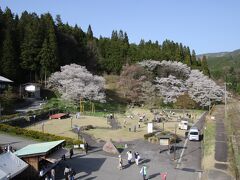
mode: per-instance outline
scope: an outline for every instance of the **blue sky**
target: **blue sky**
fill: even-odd
[[[197,54],[210,52],[231,51],[240,48],[240,1],[238,0],[120,0],[33,0],[1,0],[0,5],[3,11],[7,6],[16,14],[21,14],[25,9],[29,12],[35,12],[40,15],[42,13],[50,12],[55,19],[57,14],[61,15],[62,21],[71,25],[78,24],[85,32],[90,23],[95,37],[101,36],[110,37],[112,30],[122,30],[127,32],[130,42],[138,43],[141,39],[161,42],[167,38],[176,42],[181,42],[186,45],[195,50]]]

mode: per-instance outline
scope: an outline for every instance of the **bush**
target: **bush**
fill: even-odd
[[[0,117],[0,121],[5,120],[11,119],[19,116],[19,114],[13,114],[9,115],[4,115]]]
[[[152,133],[144,134],[144,139],[147,140],[148,140],[148,138],[152,137],[156,134],[154,132]]]
[[[66,145],[69,146],[71,146],[75,144],[80,144],[84,142],[70,138],[69,138],[61,136],[57,136],[52,134],[40,132],[38,131],[29,130],[20,128],[7,125],[3,124],[0,124],[0,131],[8,133],[17,134],[15,135],[20,135],[28,137],[35,139],[38,139],[44,141],[50,141],[63,140],[63,138],[66,142]]]

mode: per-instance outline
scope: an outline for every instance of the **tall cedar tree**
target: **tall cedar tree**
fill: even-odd
[[[93,32],[91,26],[92,25],[89,25],[87,31],[87,36],[88,40],[93,40]]]
[[[205,55],[202,57],[201,64],[201,70],[202,70],[204,74],[210,77],[210,73],[208,68],[207,59]]]
[[[2,63],[1,61],[2,67],[2,72],[5,76],[10,78],[14,80],[16,79],[16,67],[17,65],[15,61],[16,55],[15,57],[15,52],[14,47],[12,42],[12,38],[10,33],[8,29],[7,30],[5,39],[3,43],[3,50]]]
[[[30,81],[33,80],[32,76],[31,76],[33,71],[35,76],[35,82],[38,78],[38,73],[40,69],[38,55],[41,49],[42,42],[40,29],[40,25],[38,17],[34,14],[31,14],[29,18],[29,23],[26,24],[25,29],[23,42],[21,45],[21,57],[20,55],[21,61],[21,67],[29,72],[30,76]]]

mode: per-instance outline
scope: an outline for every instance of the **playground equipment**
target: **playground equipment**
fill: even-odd
[[[80,113],[84,113],[85,111],[85,107],[84,102],[86,102],[82,100],[82,97],[80,97],[80,103],[79,101],[80,109]],[[94,103],[90,101],[90,109],[91,113],[95,113],[95,104]]]

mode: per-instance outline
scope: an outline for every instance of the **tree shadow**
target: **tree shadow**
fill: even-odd
[[[152,160],[149,159],[144,159],[140,161],[139,164],[143,164],[148,163]]]
[[[89,176],[95,171],[99,171],[101,166],[105,162],[106,158],[83,158],[78,157],[70,159],[69,159],[65,161],[61,161],[57,167],[56,170],[56,179],[64,179],[64,169],[67,165],[73,169],[76,173],[76,179],[81,179],[85,177]],[[95,179],[97,177],[88,177],[91,179]],[[79,173],[85,173],[81,176],[78,176],[81,174]]]
[[[152,179],[158,176],[160,176],[160,173],[155,173],[153,174],[148,176],[148,179]]]

